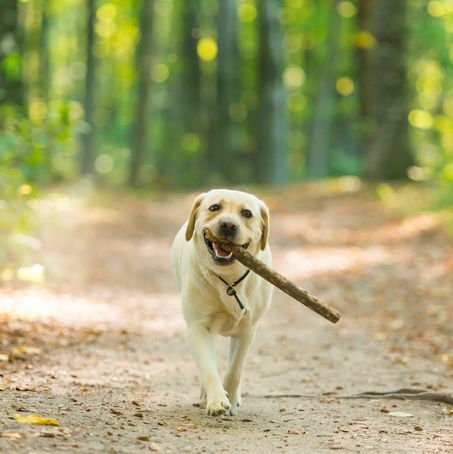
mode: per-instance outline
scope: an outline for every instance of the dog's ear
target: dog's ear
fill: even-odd
[[[264,250],[266,247],[269,235],[269,223],[270,217],[269,210],[265,203],[264,202],[260,200],[260,209],[262,224],[262,236],[261,234],[260,244],[261,250]]]
[[[195,226],[195,224],[198,212],[200,205],[201,204],[205,194],[201,193],[195,200],[190,212],[186,230],[185,235],[186,240],[188,241],[192,238]]]

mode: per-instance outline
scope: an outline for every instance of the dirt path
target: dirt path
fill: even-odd
[[[10,362],[0,362],[0,452],[167,452],[341,452],[451,452],[452,407],[442,403],[372,399],[344,400],[337,396],[370,390],[385,391],[407,386],[442,391],[452,390],[451,343],[453,249],[440,234],[435,215],[419,214],[404,218],[389,214],[368,195],[340,193],[321,187],[299,186],[263,195],[272,208],[272,243],[276,268],[343,312],[343,320],[335,327],[276,291],[272,308],[263,321],[246,368],[243,405],[238,417],[208,418],[195,405],[199,389],[197,372],[187,346],[178,293],[169,269],[168,255],[172,237],[191,206],[192,195],[139,200],[133,197],[86,197],[80,190],[49,196],[35,203],[34,208],[40,220],[38,236],[42,244],[35,260],[46,268],[45,284],[6,282],[0,286],[1,353],[10,355]],[[16,414],[34,413],[59,419],[59,427],[23,425],[13,420]],[[299,398],[262,398],[263,394],[299,393],[308,396]],[[224,365],[227,344],[222,340],[218,345]],[[395,410],[413,415],[408,417],[391,416]]]

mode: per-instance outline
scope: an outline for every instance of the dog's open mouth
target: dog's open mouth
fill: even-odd
[[[219,245],[210,241],[204,236],[204,240],[208,250],[212,257],[215,262],[219,264],[225,265],[233,263],[235,259],[232,252],[229,252],[225,250]],[[241,246],[246,250],[249,245],[249,243],[246,243]]]

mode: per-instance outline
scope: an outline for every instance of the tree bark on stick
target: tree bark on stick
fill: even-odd
[[[213,236],[209,229],[205,228],[204,232],[208,240],[220,245],[228,251],[232,251],[234,257],[244,265],[287,294],[317,313],[333,323],[337,323],[341,316],[339,312],[334,308],[322,303],[314,296],[309,293],[305,290],[300,288],[245,250],[243,247],[236,245],[225,239]]]

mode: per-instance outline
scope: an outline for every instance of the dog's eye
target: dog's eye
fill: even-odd
[[[211,211],[219,211],[221,207],[219,204],[214,204],[210,206],[209,209]]]
[[[251,218],[253,216],[251,211],[247,209],[243,209],[241,212],[242,216],[246,218]]]

